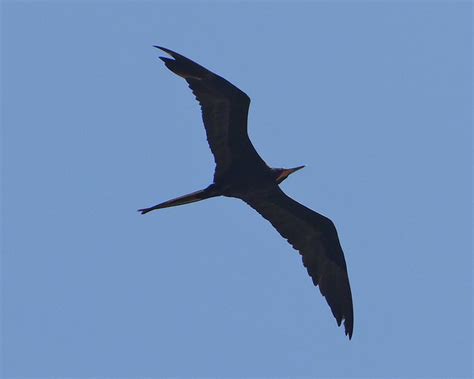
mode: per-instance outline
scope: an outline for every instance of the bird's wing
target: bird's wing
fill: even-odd
[[[261,167],[266,170],[266,165],[253,146],[247,134],[247,120],[250,98],[242,91],[228,81],[178,53],[162,47],[154,46],[169,54],[172,58],[160,57],[168,69],[186,80],[201,106],[203,120],[209,145],[214,156],[216,167],[214,178],[217,179],[233,165],[250,165],[256,168]]]
[[[315,286],[319,285],[320,291],[326,299],[339,326],[344,319],[345,334],[351,338],[353,330],[353,303],[346,264],[335,226],[331,220],[320,214],[300,204],[286,195],[279,187],[275,186],[271,191],[249,194],[242,198],[247,203],[272,224],[275,228],[302,256],[303,263],[312,279]]]

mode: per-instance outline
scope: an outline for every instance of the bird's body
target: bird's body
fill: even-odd
[[[169,69],[186,80],[200,104],[208,141],[216,163],[213,183],[206,188],[159,204],[152,207],[138,210],[143,214],[158,209],[186,204],[218,196],[234,197],[243,200],[269,221],[277,230],[302,256],[304,264],[315,285],[319,285],[321,292],[325,297],[339,325],[344,321],[346,335],[351,338],[353,330],[353,313],[352,298],[345,260],[335,227],[331,220],[291,199],[279,188],[279,184],[291,174],[305,166],[288,169],[269,167],[257,153],[247,134],[247,120],[250,98],[242,91],[226,80],[185,57],[168,49],[156,46],[175,59],[160,57]]]

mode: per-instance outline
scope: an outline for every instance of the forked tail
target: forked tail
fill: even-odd
[[[199,201],[220,195],[215,189],[213,184],[205,189],[201,190],[173,199],[161,203],[149,208],[140,209],[138,210],[142,215],[154,210],[171,207],[187,204]]]

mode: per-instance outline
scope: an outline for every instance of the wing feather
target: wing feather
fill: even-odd
[[[255,193],[247,195],[242,199],[271,223],[278,232],[301,254],[303,263],[315,286],[319,285],[320,291],[325,298],[339,326],[344,321],[345,332],[351,339],[353,331],[353,307],[351,291],[345,259],[334,224],[330,219],[300,204],[283,193],[279,187],[275,186],[274,190],[264,193]]]
[[[216,165],[214,179],[216,183],[233,165],[251,165],[257,168],[267,169],[266,164],[256,151],[248,136],[247,129],[247,121],[250,99],[245,93],[228,81],[189,59],[171,50],[158,46],[154,46],[164,51],[173,58],[160,57],[168,69],[185,79],[201,106],[203,120],[209,145],[214,157]]]

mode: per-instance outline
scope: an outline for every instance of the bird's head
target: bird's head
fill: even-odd
[[[305,167],[304,165],[289,169],[281,168],[273,168],[272,170],[275,176],[275,180],[277,184],[279,184],[285,180],[289,175]]]

